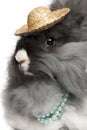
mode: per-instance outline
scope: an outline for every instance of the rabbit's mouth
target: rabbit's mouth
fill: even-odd
[[[19,63],[21,65],[25,63],[25,60],[20,60]]]
[[[31,62],[29,56],[27,54],[26,50],[22,49],[20,50],[16,53],[15,58],[18,63],[18,66],[21,71],[25,73],[24,74],[28,75],[33,76],[33,73],[29,72],[28,71],[28,70],[30,66],[29,66]]]

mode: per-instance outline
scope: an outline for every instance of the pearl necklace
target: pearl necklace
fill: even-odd
[[[43,124],[47,124],[52,122],[53,121],[59,120],[61,117],[64,111],[64,108],[69,96],[69,93],[65,93],[67,94],[64,94],[60,102],[58,102],[57,106],[48,113],[43,115],[38,116],[37,119],[37,120]]]

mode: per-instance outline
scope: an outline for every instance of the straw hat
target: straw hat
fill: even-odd
[[[65,8],[53,11],[49,10],[48,8],[44,7],[40,6],[42,7],[38,7],[31,11],[28,16],[27,22],[28,23],[22,26],[22,27],[17,30],[16,29],[15,35],[21,35],[27,33],[33,32],[36,31],[45,30],[51,27],[62,20],[70,11],[70,10],[69,8]]]

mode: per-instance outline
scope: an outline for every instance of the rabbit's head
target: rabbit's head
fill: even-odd
[[[85,69],[86,67],[87,60],[87,56],[86,51],[87,53],[87,47],[86,42],[82,42],[87,40],[87,21],[86,16],[85,18],[87,12],[85,12],[78,8],[74,8],[78,10],[76,12],[71,6],[71,4],[67,4],[67,7],[71,8],[71,11],[63,20],[47,30],[35,32],[30,34],[26,34],[22,36],[21,37],[17,44],[15,52],[12,59],[13,59],[14,64],[12,64],[14,72],[16,75],[15,77],[21,73],[21,75],[32,77],[37,77],[46,76],[53,80],[53,79],[57,81],[61,86],[65,88],[70,92],[77,95],[77,94],[81,95],[80,94],[86,86],[87,82]],[[51,9],[57,8],[57,7],[53,5],[53,8]],[[63,6],[66,7],[66,5]],[[85,30],[84,28],[85,25]]]

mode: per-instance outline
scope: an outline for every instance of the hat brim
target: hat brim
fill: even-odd
[[[50,15],[49,14],[48,20],[44,21],[44,19],[40,21],[39,21],[33,25],[32,24],[29,28],[27,24],[23,25],[22,27],[15,31],[17,32],[13,33],[16,35],[21,35],[34,32],[37,31],[45,30],[53,26],[63,20],[66,15],[70,12],[70,9],[68,8],[64,8],[62,9],[53,11]]]

